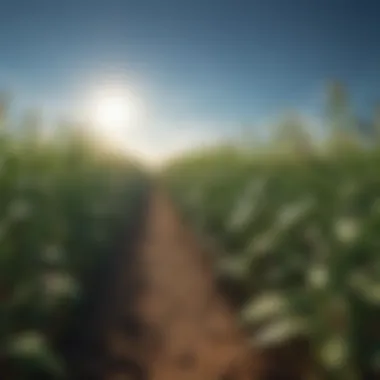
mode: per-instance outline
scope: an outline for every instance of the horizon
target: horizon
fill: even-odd
[[[102,131],[105,135],[109,132],[128,149],[154,160],[192,148],[230,138],[238,138],[244,127],[259,140],[267,138],[272,122],[289,110],[295,109],[313,122],[312,133],[320,133],[317,126],[322,123],[325,85],[330,80],[339,80],[347,85],[355,112],[361,117],[369,117],[380,96],[380,52],[377,48],[377,36],[380,31],[376,17],[380,10],[380,5],[370,0],[360,2],[333,0],[303,2],[298,0],[257,2],[224,0],[203,2],[199,0],[179,4],[173,0],[140,2],[113,0],[93,0],[90,9],[86,0],[50,3],[46,1],[5,0],[0,15],[0,87],[14,90],[16,109],[35,107],[43,109],[47,120],[66,118],[83,121],[97,111],[87,107],[96,92],[115,84],[129,92],[141,106],[142,111],[128,128]],[[133,102],[124,106],[134,107]]]

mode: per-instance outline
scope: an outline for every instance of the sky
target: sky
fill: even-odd
[[[380,99],[380,26],[379,22],[380,6],[376,0],[109,0],[0,0],[0,87],[12,89],[19,107],[39,106],[51,117],[79,115],[91,93],[110,81],[123,84],[143,103],[144,113],[138,126],[127,132],[131,147],[153,157],[163,156],[186,148],[236,135],[243,125],[248,125],[259,138],[267,134],[269,120],[288,109],[295,108],[313,118],[319,119],[323,109],[324,91],[327,80],[339,79],[347,84],[358,114],[368,114],[376,101]]]

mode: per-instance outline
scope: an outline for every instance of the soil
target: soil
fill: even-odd
[[[151,193],[142,235],[138,240],[134,255],[134,269],[132,274],[130,258],[126,266],[121,260],[116,277],[114,292],[115,296],[108,308],[112,310],[106,322],[104,347],[108,365],[103,378],[109,380],[135,379],[170,380],[206,380],[233,379],[240,380],[261,378],[260,360],[253,360],[252,353],[237,326],[233,311],[217,290],[211,266],[203,249],[189,228],[182,221],[170,200],[160,190]]]
[[[67,377],[71,380],[294,380],[309,379],[311,365],[308,359],[308,348],[303,341],[277,349],[260,351],[249,346],[244,332],[239,329],[233,305],[218,284],[213,272],[212,258],[205,249],[204,243],[180,217],[171,201],[163,191],[150,189],[136,206],[136,217],[124,231],[116,245],[115,252],[110,252],[86,287],[89,291],[85,303],[75,310],[73,318],[57,340],[56,347],[63,355],[70,372]],[[7,374],[7,369],[0,359],[1,378],[12,379],[16,377]],[[39,374],[29,379],[51,379]]]

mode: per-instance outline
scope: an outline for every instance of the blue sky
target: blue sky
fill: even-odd
[[[324,85],[328,79],[340,79],[348,85],[359,114],[368,113],[373,105],[380,97],[380,49],[378,43],[380,28],[378,21],[380,7],[375,0],[264,0],[64,0],[1,0],[0,5],[0,86],[13,88],[19,105],[41,105],[51,114],[75,114],[89,91],[110,76],[130,86],[145,102],[149,117],[134,138],[141,149],[164,152],[231,135],[243,123],[251,123],[253,131],[263,136],[267,120],[287,108],[296,108],[315,117],[322,111]]]

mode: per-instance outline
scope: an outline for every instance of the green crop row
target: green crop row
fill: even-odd
[[[108,254],[112,246],[116,230],[122,228],[126,218],[135,218],[135,205],[142,192],[144,177],[139,168],[130,161],[110,153],[92,143],[75,129],[59,129],[54,137],[41,139],[37,129],[30,128],[20,131],[7,127],[3,124],[0,133],[0,377],[18,379],[43,378],[61,378],[65,376],[65,363],[53,346],[57,328],[65,324],[65,319],[83,299],[85,281],[104,256]]]
[[[164,180],[186,216],[199,231],[216,240],[220,248],[214,264],[220,277],[233,291],[232,295],[241,311],[241,319],[252,339],[252,344],[264,349],[284,346],[294,340],[308,341],[315,368],[311,369],[317,379],[359,379],[380,368],[380,149],[352,149],[335,154],[298,154],[256,155],[238,148],[225,147],[183,157],[173,161],[163,172]]]

